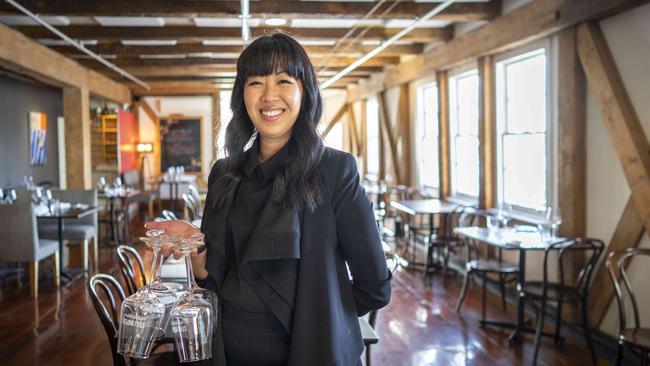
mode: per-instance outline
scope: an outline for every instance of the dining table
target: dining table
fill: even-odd
[[[63,232],[65,224],[64,220],[68,220],[79,219],[97,212],[99,208],[98,206],[92,206],[85,204],[74,204],[58,203],[52,206],[54,207],[41,211],[37,214],[37,218],[42,220],[51,219],[57,220],[57,232],[60,256],[59,257],[59,265],[61,277],[71,281],[73,280],[73,273],[82,273],[86,271],[84,268],[72,268],[64,269],[63,262]]]
[[[434,198],[432,199],[408,200],[399,200],[390,202],[391,206],[400,212],[413,217],[420,215],[427,215],[429,218],[428,223],[429,237],[435,233],[434,217],[437,215],[445,215],[453,213],[459,206],[458,204]],[[416,266],[423,267],[425,276],[433,265],[432,259],[428,255],[425,263],[412,262],[411,265]]]
[[[140,194],[140,190],[131,188],[107,189],[99,193],[100,197],[104,198],[108,201],[109,211],[109,233],[110,231],[109,240],[114,242],[117,247],[119,244],[119,236],[117,232],[117,206],[116,201],[119,200],[119,207],[126,207],[131,202],[137,200]]]
[[[526,282],[526,254],[530,251],[544,251],[552,244],[567,240],[567,238],[546,236],[528,226],[497,228],[488,228],[472,226],[470,227],[459,227],[454,229],[454,233],[461,237],[475,240],[486,245],[494,247],[498,249],[518,251],[519,263],[518,262],[519,269],[517,275],[517,285],[519,289]],[[535,329],[527,324],[524,319],[525,315],[525,303],[523,293],[518,292],[516,322],[504,322],[489,320],[481,320],[481,324],[513,329],[513,331],[507,340],[511,343],[517,340],[520,333],[524,332],[529,333],[535,333]]]

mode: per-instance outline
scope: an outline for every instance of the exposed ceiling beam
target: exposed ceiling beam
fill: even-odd
[[[152,55],[157,54],[173,54],[212,53],[238,53],[242,51],[242,46],[205,46],[199,43],[170,46],[124,46],[118,43],[104,44],[92,46],[87,46],[87,48],[98,54],[124,56]],[[382,51],[380,55],[385,56],[398,56],[410,54],[417,54],[422,52],[423,48],[422,44],[414,44],[412,45],[393,45]],[[356,46],[352,49],[337,51],[336,54],[343,56],[358,56],[366,53],[372,50],[376,46],[361,46]],[[305,46],[306,51],[310,56],[327,54],[332,50],[332,46]],[[79,51],[69,46],[49,46],[58,52],[66,55],[79,54]]]
[[[151,59],[129,58],[117,58],[110,61],[121,67],[150,66],[176,66],[199,65],[233,65],[237,62],[235,58],[194,58],[172,59]],[[357,59],[350,57],[333,57],[328,59],[320,58],[312,58],[312,62],[315,67],[323,66],[344,67],[349,65]],[[382,66],[392,64],[394,65],[399,63],[400,57],[376,57],[367,61],[364,66]],[[87,59],[78,59],[77,61],[85,65],[98,63],[96,61]]]
[[[32,11],[40,14],[82,16],[149,16],[172,17],[229,17],[238,15],[240,11],[240,1],[194,1],[172,0],[140,0],[136,2],[128,0],[95,1],[87,0],[48,1],[42,0],[21,0],[21,4]],[[359,18],[365,15],[374,4],[366,1],[340,2],[305,1],[253,1],[249,6],[253,17],[264,18],[281,16],[287,18]],[[452,21],[490,20],[500,15],[500,1],[494,0],[489,2],[466,2],[454,4],[432,19]],[[408,1],[402,1],[390,11],[390,18],[412,19],[429,11],[436,4]],[[14,9],[3,2],[0,5],[0,14],[17,14]],[[381,9],[385,9],[392,5],[393,1],[387,1]]]
[[[171,75],[178,76],[198,76],[203,75],[207,76],[214,75],[218,73],[229,72],[235,72],[237,71],[233,65],[219,65],[199,66],[147,66],[129,67],[125,69],[134,75],[137,75],[142,77]],[[372,66],[374,67],[360,67],[348,75],[356,75],[353,73],[358,73],[358,75],[366,75],[374,72],[378,72],[382,70],[382,67]],[[338,71],[344,69],[341,67],[329,67],[330,71]]]
[[[189,39],[199,42],[206,39],[241,39],[241,28],[233,28],[200,27],[188,26],[148,27],[112,27],[90,26],[69,26],[60,27],[61,31],[71,38],[76,39],[110,40],[114,41],[134,39]],[[305,39],[338,39],[342,37],[349,31],[345,28],[283,28],[287,33],[295,37]],[[439,41],[445,41],[451,39],[453,35],[453,27],[443,28],[417,28],[401,39],[424,43]],[[366,40],[383,40],[392,36],[402,30],[398,28],[371,28],[362,38]],[[51,32],[39,26],[19,26],[14,28],[33,38],[51,38]],[[275,29],[266,27],[251,28],[253,38],[269,33]]]

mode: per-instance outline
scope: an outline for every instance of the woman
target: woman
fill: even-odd
[[[194,273],[201,285],[217,291],[220,303],[219,323],[213,346],[213,365],[359,365],[363,345],[357,317],[386,305],[390,298],[390,275],[385,262],[371,204],[360,185],[355,159],[349,154],[324,147],[316,128],[322,114],[322,102],[315,73],[306,52],[293,38],[281,33],[273,33],[253,41],[240,55],[231,102],[233,117],[226,131],[227,158],[215,162],[208,180],[209,187],[201,228],[207,244],[192,256]],[[177,233],[191,233],[198,229],[182,221],[146,224],[147,228],[162,227]]]

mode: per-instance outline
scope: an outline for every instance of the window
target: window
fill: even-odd
[[[478,113],[479,108],[478,93],[479,84],[478,71],[474,69],[449,78],[450,98],[450,147],[452,180],[451,185],[452,192],[455,196],[473,199],[477,198],[479,194],[479,160]]]
[[[367,169],[366,174],[370,175],[379,176],[380,160],[380,144],[379,121],[379,106],[375,96],[368,99],[366,106],[367,106],[366,117],[367,115],[366,133],[367,145],[366,149]]]
[[[439,189],[439,150],[438,145],[439,126],[438,119],[438,94],[436,83],[428,83],[417,88],[417,99],[416,146],[417,168],[420,187],[436,191]]]
[[[218,134],[217,139],[217,160],[226,157],[225,144],[225,139],[226,129],[232,117],[232,112],[230,108],[231,94],[232,92],[229,90],[222,90],[219,95],[220,111],[220,122]]]
[[[499,202],[513,207],[514,209],[534,214],[544,212],[550,200],[548,191],[550,166],[549,149],[550,141],[547,133],[549,124],[548,102],[547,53],[546,48],[541,48],[504,59],[496,63],[497,101],[497,173]]]

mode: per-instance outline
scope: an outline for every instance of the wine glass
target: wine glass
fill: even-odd
[[[213,329],[217,322],[217,316],[216,312],[217,300],[216,295],[211,291],[198,287],[195,281],[189,251],[202,245],[204,237],[203,233],[197,233],[183,239],[179,247],[185,260],[188,285],[188,291],[179,297],[171,312],[170,320],[175,339],[176,347],[180,362],[192,362],[212,358],[212,341]]]
[[[143,289],[151,292],[162,302],[165,307],[165,313],[162,321],[156,336],[159,339],[164,338],[169,319],[170,312],[177,299],[175,292],[167,286],[162,283],[161,278],[161,270],[164,257],[161,253],[161,248],[163,247],[179,245],[180,238],[175,236],[166,235],[164,229],[152,229],[145,232],[145,237],[139,238],[153,249],[153,257],[151,265],[149,284]]]
[[[175,296],[171,290],[163,288],[159,280],[159,275],[162,259],[160,248],[165,244],[174,245],[174,237],[166,236],[163,230],[148,230],[143,240],[150,244],[154,250],[154,256],[150,276],[150,285],[144,287],[125,299],[122,304],[118,335],[117,352],[128,357],[141,358],[148,358],[151,353],[154,344],[157,338],[164,334],[165,316],[168,312],[169,296]]]

